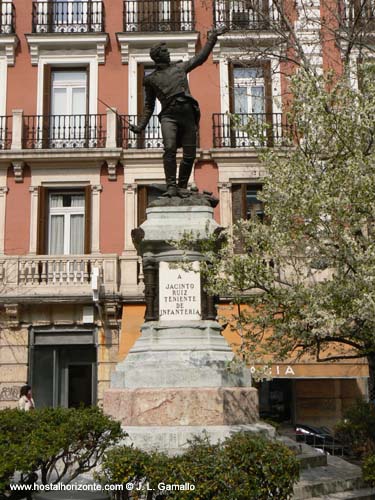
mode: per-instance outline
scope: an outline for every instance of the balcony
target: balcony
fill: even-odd
[[[88,115],[52,115],[48,116],[36,115],[23,116],[23,149],[58,149],[71,148],[75,149],[80,148],[102,148],[106,147],[106,132],[105,121],[106,115],[102,114],[92,114]]]
[[[122,147],[124,149],[163,149],[163,144],[160,123],[157,115],[153,115],[150,120],[149,123],[144,132],[137,134],[132,133],[129,129],[129,124],[136,125],[139,119],[138,115],[120,115],[117,126],[117,135],[118,139],[117,141],[118,147]]]
[[[217,113],[213,115],[213,140],[214,148],[250,148],[263,147],[286,146],[290,145],[292,138],[292,127],[286,122],[286,118],[280,113],[274,113],[240,114],[233,115]],[[257,129],[257,133],[251,135],[243,129],[249,124],[251,118]]]
[[[273,6],[273,2],[266,0],[214,0],[214,25],[216,28],[225,27],[230,31],[262,31],[271,29],[271,27],[280,23],[280,19],[278,11]]]
[[[146,0],[125,0],[124,5],[123,14],[124,32],[191,32],[195,30],[194,15],[194,0],[168,0],[164,1]]]
[[[12,2],[6,1],[2,1],[0,4],[0,34],[14,34],[14,17],[15,19],[14,11],[14,7]]]
[[[26,299],[41,296],[54,296],[58,297],[67,296],[92,296],[91,280],[95,268],[98,272],[101,285],[100,294],[112,294],[118,292],[119,265],[117,256],[113,255],[97,256],[83,255],[67,255],[63,256],[50,255],[46,256],[4,256],[0,258],[0,295],[4,293],[8,299],[20,295]]]
[[[95,32],[100,33],[104,32],[104,5],[102,1],[94,1],[89,0],[85,1],[48,1],[46,2],[34,1],[32,9],[32,29],[33,33],[90,33]]]

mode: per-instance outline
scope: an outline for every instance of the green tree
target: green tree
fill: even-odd
[[[290,146],[281,150],[268,150],[260,153],[267,173],[261,195],[265,205],[265,220],[254,219],[240,222],[225,232],[224,243],[219,251],[209,246],[204,250],[210,264],[202,266],[210,293],[232,298],[237,307],[230,325],[241,335],[240,355],[248,362],[256,362],[271,354],[275,360],[312,355],[319,361],[365,358],[369,363],[371,399],[375,399],[375,126],[375,82],[373,67],[362,67],[362,84],[360,90],[354,89],[345,74],[338,79],[331,76],[317,77],[301,69],[292,80],[293,103],[288,119],[293,128]],[[239,242],[242,253],[233,252]]]

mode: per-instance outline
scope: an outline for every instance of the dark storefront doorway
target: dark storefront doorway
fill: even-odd
[[[96,363],[97,359],[96,348],[93,344],[79,345],[80,338],[79,334],[74,334],[74,343],[68,343],[69,339],[66,335],[45,336],[36,334],[34,338],[35,341],[31,353],[31,379],[35,401],[38,408],[63,406],[64,407],[77,407],[81,405],[88,406],[96,404]],[[56,341],[56,345],[45,345],[51,338]],[[83,337],[82,342],[86,341]]]
[[[294,423],[295,406],[294,399],[293,380],[287,379],[276,378],[270,381],[262,381],[257,385],[259,397],[259,407],[260,417],[264,419],[270,419],[282,423]]]

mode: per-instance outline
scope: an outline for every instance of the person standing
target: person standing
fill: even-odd
[[[20,392],[20,397],[18,403],[18,408],[23,411],[28,411],[33,410],[35,409],[35,405],[34,401],[32,397],[32,393],[31,386],[29,385],[25,385],[21,387]]]

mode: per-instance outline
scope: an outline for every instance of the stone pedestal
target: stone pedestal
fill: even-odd
[[[213,217],[213,209],[208,206],[179,206],[175,207],[156,207],[147,209],[147,221],[132,234],[143,260],[145,280],[146,320],[141,329],[141,335],[124,361],[118,364],[112,376],[111,387],[104,395],[104,411],[120,420],[135,445],[147,450],[155,448],[172,453],[181,452],[189,439],[205,430],[213,442],[241,429],[272,434],[270,426],[258,424],[258,397],[256,389],[252,388],[250,371],[241,369],[234,372],[227,367],[233,356],[233,352],[221,333],[221,326],[214,320],[215,312],[212,299],[204,294],[199,271],[182,269],[177,265],[183,258],[191,261],[195,270],[203,256],[197,251],[182,252],[173,248],[169,241],[178,239],[186,231],[193,235],[195,240],[203,239],[219,228]]]

